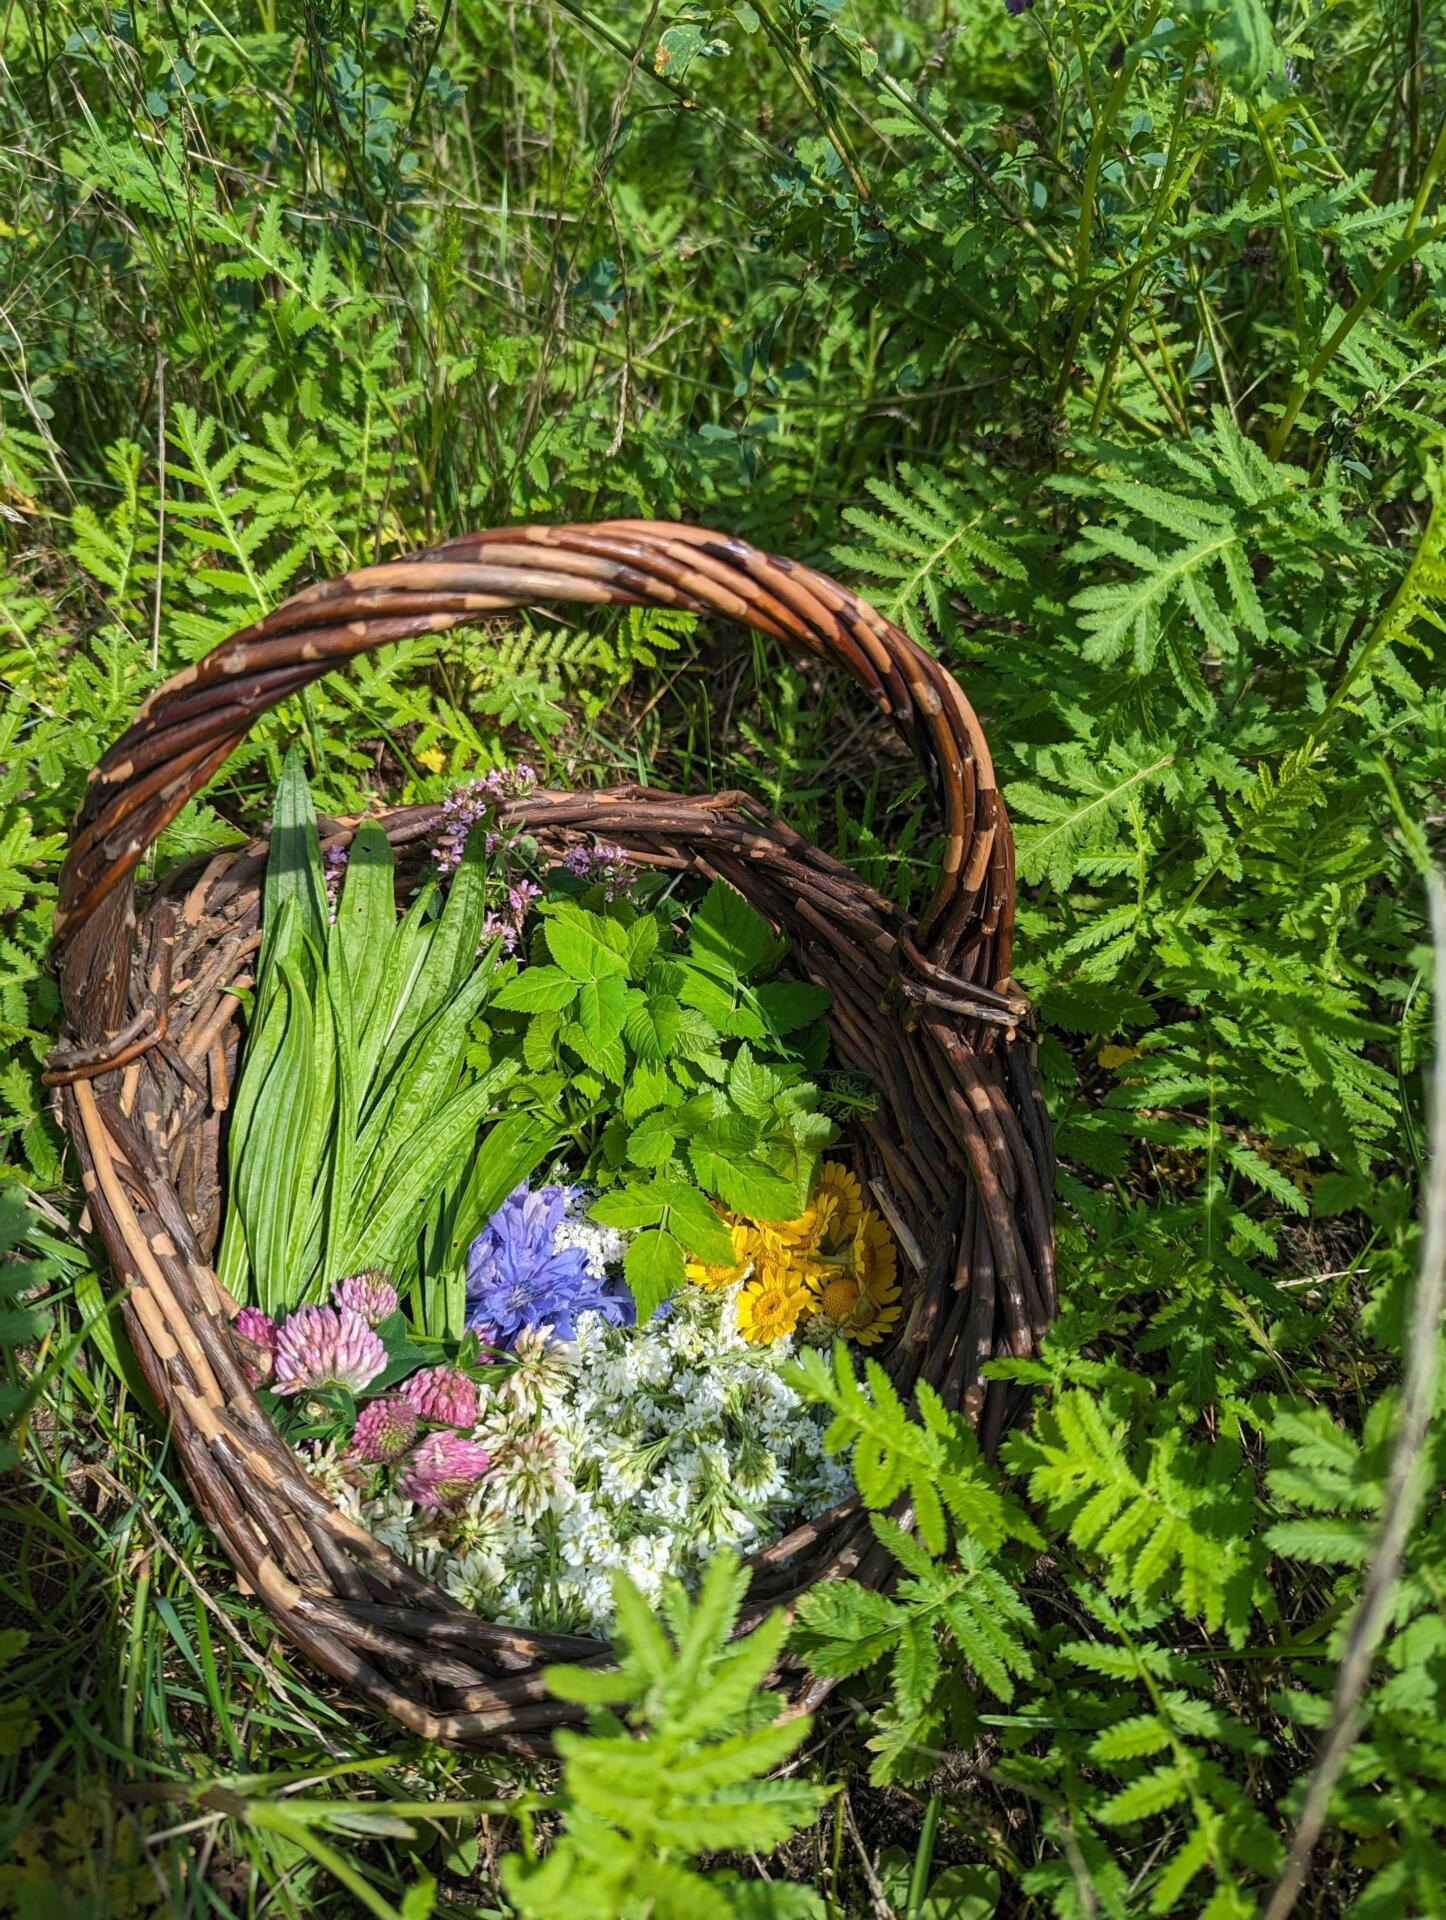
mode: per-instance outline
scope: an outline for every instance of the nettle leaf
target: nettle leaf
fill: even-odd
[[[622,972],[583,982],[577,990],[577,1020],[592,1047],[600,1052],[609,1048],[621,1037],[628,1013],[630,989]]]
[[[642,1061],[655,1064],[670,1058],[677,1041],[681,1025],[681,1008],[676,997],[665,992],[638,997],[629,1007],[624,1027],[625,1037]]]
[[[712,1178],[710,1182],[728,1207],[759,1221],[785,1220],[796,1217],[802,1205],[796,1184],[754,1160],[734,1161],[715,1154],[712,1159]]]
[[[694,958],[725,974],[747,976],[780,956],[780,942],[763,919],[735,890],[720,879],[715,879],[690,918],[689,947]]]
[[[716,1265],[730,1265],[734,1257],[730,1230],[704,1196],[696,1189],[674,1182],[667,1184],[670,1226],[692,1252],[705,1262]]]
[[[695,1177],[701,1187],[710,1191],[719,1191],[720,1172],[727,1166],[750,1159],[758,1143],[759,1131],[757,1124],[724,1106],[715,1117],[694,1124],[688,1111],[706,1102],[710,1105],[721,1097],[705,1094],[700,1100],[687,1102],[681,1112],[689,1118],[688,1125],[699,1124],[700,1128],[689,1141],[688,1150]]]
[[[770,1031],[778,1035],[794,1032],[821,1018],[832,1002],[832,996],[828,989],[805,982],[779,981],[762,983],[752,991]]]
[[[731,1232],[702,1193],[680,1180],[659,1178],[650,1182],[636,1182],[601,1195],[590,1210],[590,1216],[602,1224],[625,1228],[662,1226],[696,1256],[715,1265],[730,1264],[733,1258]]]
[[[626,928],[625,949],[629,970],[633,977],[640,977],[658,950],[660,938],[658,922],[651,914],[642,914]]]
[[[619,1037],[615,1036],[604,1045],[596,1044],[586,1028],[578,1021],[573,1021],[562,1027],[561,1038],[587,1065],[614,1085],[624,1085],[627,1073],[627,1057]]]
[[[672,1157],[680,1132],[676,1110],[662,1109],[648,1114],[628,1135],[627,1149],[629,1157],[636,1165],[655,1168],[665,1166]]]
[[[579,982],[596,982],[611,976],[625,977],[628,970],[627,958],[613,946],[611,925],[599,916],[577,909],[563,908],[548,916],[544,924],[544,938],[554,960],[564,973]]]
[[[656,1225],[665,1218],[670,1204],[664,1193],[665,1183],[659,1182],[650,1185],[638,1184],[612,1189],[600,1195],[589,1210],[589,1217],[601,1224],[624,1229]]]
[[[782,1087],[782,1081],[776,1073],[756,1061],[751,1049],[745,1044],[740,1049],[731,1067],[728,1086],[729,1097],[739,1110],[752,1118],[765,1119],[771,1115],[775,1100]]]
[[[676,991],[679,999],[705,1019],[717,1033],[740,1037],[760,1037],[763,1025],[758,1018],[740,1005],[737,980],[723,981],[701,968],[692,965],[675,969],[678,977]]]
[[[526,1065],[536,1073],[544,1071],[555,1064],[557,1041],[564,1025],[563,1015],[558,1012],[544,1012],[534,1016],[529,1022],[523,1038],[523,1058]]]
[[[640,1061],[634,1065],[624,1088],[622,1110],[624,1119],[634,1121],[658,1106],[680,1104],[683,1092],[665,1068],[657,1064]]]
[[[625,1277],[634,1298],[639,1324],[648,1320],[659,1305],[686,1283],[684,1247],[673,1234],[659,1228],[648,1228],[637,1235],[628,1246],[624,1261]]]
[[[530,1012],[560,1011],[570,1006],[579,994],[580,984],[577,978],[557,967],[539,965],[526,967],[502,984],[493,997],[493,1004],[501,1010]]]

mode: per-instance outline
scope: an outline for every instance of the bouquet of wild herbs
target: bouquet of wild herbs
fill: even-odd
[[[826,1058],[823,990],[778,977],[787,945],[721,880],[691,902],[608,846],[576,846],[548,869],[529,840],[498,829],[495,802],[532,782],[526,767],[492,774],[449,801],[432,851],[434,872],[399,919],[388,841],[362,826],[344,859],[323,850],[303,775],[290,763],[279,790],[264,900],[263,944],[231,1139],[231,1195],[221,1272],[245,1304],[234,1322],[254,1377],[314,1481],[399,1556],[496,1621],[534,1628],[606,1630],[618,1568],[652,1594],[671,1576],[693,1581],[719,1545],[753,1550],[848,1495],[849,1475],[828,1453],[822,1421],[785,1375],[796,1341],[883,1340],[900,1316],[894,1239],[845,1162],[821,1158],[837,1136],[816,1078]]]

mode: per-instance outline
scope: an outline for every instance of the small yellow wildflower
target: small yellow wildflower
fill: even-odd
[[[893,1329],[900,1315],[900,1290],[896,1281],[896,1249],[886,1224],[877,1213],[865,1211],[846,1260],[830,1268],[819,1289],[819,1312],[840,1336],[867,1345],[875,1344]]]
[[[725,1216],[725,1223],[729,1225],[734,1257],[732,1265],[711,1264],[696,1260],[687,1261],[685,1268],[688,1279],[702,1286],[715,1289],[728,1287],[743,1279],[760,1258],[763,1251],[761,1237],[757,1229],[747,1222]]]
[[[892,1331],[900,1316],[899,1290],[896,1285],[878,1291],[864,1294],[855,1308],[844,1331],[844,1336],[866,1346],[876,1344]]]
[[[820,1239],[834,1245],[845,1245],[856,1233],[864,1213],[862,1191],[858,1177],[840,1162],[824,1162],[812,1203],[820,1221]]]
[[[862,1216],[850,1249],[850,1264],[865,1289],[875,1290],[881,1285],[892,1285],[897,1278],[897,1253],[892,1235],[882,1215],[867,1209]]]
[[[737,1301],[738,1330],[744,1339],[752,1344],[767,1344],[795,1330],[801,1317],[813,1307],[815,1296],[808,1279],[795,1268],[770,1261],[763,1264],[756,1277],[742,1288]]]
[[[791,1221],[767,1223],[764,1229],[765,1237],[778,1247],[815,1249],[823,1245],[844,1246],[855,1234],[862,1212],[862,1193],[857,1176],[840,1163],[827,1162],[822,1167],[809,1205],[801,1215]]]

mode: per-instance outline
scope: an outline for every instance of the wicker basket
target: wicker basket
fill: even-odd
[[[66,1024],[48,1071],[76,1147],[85,1195],[123,1293],[124,1322],[145,1376],[170,1422],[196,1501],[248,1588],[260,1596],[284,1633],[322,1668],[420,1736],[535,1753],[576,1710],[547,1696],[539,1669],[550,1658],[606,1659],[593,1640],[498,1627],[464,1609],[331,1507],[299,1467],[248,1387],[212,1263],[222,1208],[223,1134],[238,1045],[236,988],[247,984],[257,947],[265,842],[237,847],[169,876],[137,904],[129,879],[149,845],[217,770],[257,716],[355,654],[522,606],[581,602],[665,606],[732,618],[845,667],[901,732],[934,781],[945,819],[944,864],[932,902],[918,923],[740,792],[691,799],[635,786],[581,793],[538,791],[504,806],[503,819],[533,833],[548,858],[595,834],[625,847],[639,864],[726,878],[792,940],[792,963],[834,995],[829,1021],[836,1060],[872,1076],[879,1107],[855,1141],[860,1173],[899,1239],[907,1318],[882,1359],[902,1391],[923,1376],[994,1441],[1011,1408],[1006,1392],[979,1372],[993,1353],[1028,1354],[1054,1311],[1051,1139],[1034,1074],[1028,1007],[1010,982],[1013,847],[980,725],[953,678],[896,627],[825,576],[691,526],[620,520],[593,526],[523,527],[483,533],[308,589],[157,689],[95,770],[64,867],[55,924]],[[851,1501],[754,1556],[751,1596],[761,1610],[839,1573],[881,1581],[889,1564]],[[382,816],[402,872],[420,872],[439,809],[409,807]],[[816,1705],[828,1685],[783,1675],[799,1704]],[[347,845],[355,820],[323,824],[328,844]]]

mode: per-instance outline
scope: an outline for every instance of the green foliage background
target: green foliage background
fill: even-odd
[[[869,1910],[864,1860],[926,1828],[1014,1914],[1250,1913],[1263,1910],[1300,1797],[1382,1501],[1413,1242],[1429,988],[1417,859],[1441,815],[1446,709],[1436,658],[1446,597],[1443,20],[1437,0],[1043,1],[1015,16],[995,0],[743,0],[733,9],[458,0],[427,9],[271,0],[123,8],[50,0],[0,14],[0,1117],[4,1178],[30,1196],[6,1242],[7,1417],[26,1425],[0,1572],[14,1700],[0,1731],[9,1795],[0,1912],[279,1913],[424,1911],[487,1912],[516,1825],[474,1810],[517,1777],[364,1729],[270,1635],[195,1528],[107,1314],[38,1069],[57,1017],[43,954],[65,826],[89,767],[150,686],[303,581],[481,523],[622,513],[705,519],[850,577],[956,669],[985,719],[1021,847],[1020,978],[1038,1001],[1059,1149],[1064,1308],[1002,1491],[957,1435],[919,1428],[898,1483],[954,1486],[944,1533],[894,1541],[908,1580],[870,1616],[815,1618],[804,1637],[856,1704],[818,1727],[808,1766],[847,1793],[771,1870],[836,1914]],[[161,859],[202,851],[254,820],[297,741],[323,807],[426,797],[521,747],[554,774],[748,786],[907,902],[927,884],[933,816],[914,773],[832,680],[661,616],[621,615],[405,643],[280,710],[170,832]],[[1441,1911],[1445,1547],[1436,1438],[1423,1514],[1311,1885],[1314,1913]],[[425,1800],[470,1810],[413,1821],[385,1808]],[[765,1910],[753,1869],[722,1898]]]

